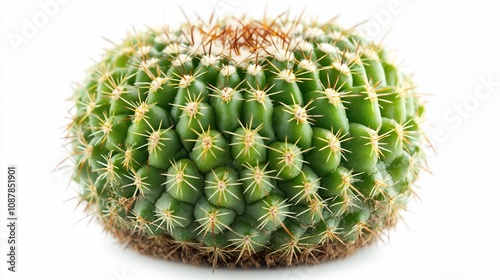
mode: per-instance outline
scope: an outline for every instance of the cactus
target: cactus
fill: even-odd
[[[80,196],[86,203],[87,209],[103,223],[105,229],[143,253],[200,265],[255,267],[314,263],[346,256],[377,238],[385,230],[394,225],[414,193],[412,186],[425,162],[423,151],[425,138],[420,126],[424,109],[410,77],[390,62],[389,55],[381,46],[364,38],[353,29],[343,29],[334,22],[318,23],[314,21],[284,17],[256,20],[244,17],[184,24],[177,28],[152,29],[130,35],[112,48],[89,71],[87,77],[74,92],[75,109],[69,129],[75,166],[73,179],[81,188]]]

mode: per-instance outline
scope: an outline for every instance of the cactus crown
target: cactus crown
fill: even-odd
[[[380,46],[365,39],[353,29],[345,30],[332,21],[323,23],[282,17],[259,20],[232,17],[215,21],[184,24],[177,29],[163,28],[130,35],[121,43],[106,52],[102,59],[91,68],[86,79],[74,92],[76,111],[69,129],[75,163],[74,179],[81,187],[81,197],[109,231],[144,253],[201,264],[236,266],[287,265],[320,261],[344,256],[377,237],[381,231],[393,224],[413,193],[412,186],[424,162],[420,121],[423,109],[410,78],[389,62],[387,52]]]

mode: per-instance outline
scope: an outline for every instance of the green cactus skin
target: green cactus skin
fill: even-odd
[[[74,92],[76,108],[69,130],[75,164],[74,180],[81,186],[81,196],[90,211],[102,221],[106,229],[131,243],[141,252],[202,264],[251,267],[301,264],[342,257],[375,239],[381,231],[393,225],[413,194],[412,186],[425,160],[423,152],[424,138],[420,126],[423,108],[411,79],[388,60],[388,54],[378,45],[364,39],[352,29],[346,30],[331,22],[320,25],[310,21],[284,18],[256,20],[225,18],[213,23],[186,24],[177,29],[150,30],[128,36],[122,43],[107,51],[102,59],[90,69],[86,79]],[[154,253],[144,247],[156,248]]]

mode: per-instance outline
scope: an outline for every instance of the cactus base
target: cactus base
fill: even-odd
[[[376,236],[367,236],[365,241],[358,240],[353,244],[343,244],[337,241],[323,244],[297,252],[293,258],[279,253],[273,253],[265,250],[252,255],[244,254],[240,257],[239,252],[232,252],[228,251],[220,252],[216,252],[211,248],[205,247],[198,243],[184,242],[179,242],[167,235],[157,236],[147,236],[127,231],[113,231],[114,237],[127,246],[144,255],[156,257],[170,261],[179,262],[196,266],[210,266],[213,268],[221,267],[234,268],[260,268],[265,267],[270,268],[277,267],[319,264],[328,261],[345,258],[353,254],[359,249],[376,241]]]

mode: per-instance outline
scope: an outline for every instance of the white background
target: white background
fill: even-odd
[[[397,49],[401,64],[414,75],[419,91],[427,95],[427,131],[438,153],[429,152],[429,165],[434,175],[425,175],[418,181],[420,201],[412,202],[404,215],[406,224],[401,223],[390,235],[390,240],[362,250],[345,260],[304,268],[247,271],[201,268],[144,257],[116,243],[114,239],[104,234],[97,223],[84,218],[85,212],[76,207],[75,192],[68,184],[70,173],[53,170],[67,154],[63,146],[64,126],[68,123],[67,112],[73,83],[84,79],[84,71],[109,43],[103,37],[116,41],[125,36],[126,31],[182,21],[183,17],[175,1],[101,1],[57,2],[49,11],[43,7],[49,0],[34,1],[0,1],[0,205],[1,279],[91,279],[95,280],[186,279],[340,279],[425,279],[434,280],[500,279],[499,197],[500,145],[499,107],[500,103],[499,8],[494,1],[355,1],[288,1],[286,6],[279,1],[267,1],[268,14],[276,14],[289,8],[292,13],[299,13],[307,6],[306,13],[324,20],[340,14],[339,22],[347,28],[368,19],[366,32],[377,41],[385,36],[384,43],[389,49]],[[6,201],[6,173],[8,164],[17,164],[19,177],[18,206],[18,273],[6,272],[5,262],[7,233],[5,225]],[[261,16],[266,5],[264,1],[223,0],[218,1],[177,1],[190,17],[198,14],[205,19],[213,9],[218,15],[247,12],[255,16]],[[35,28],[27,31],[31,22]]]

